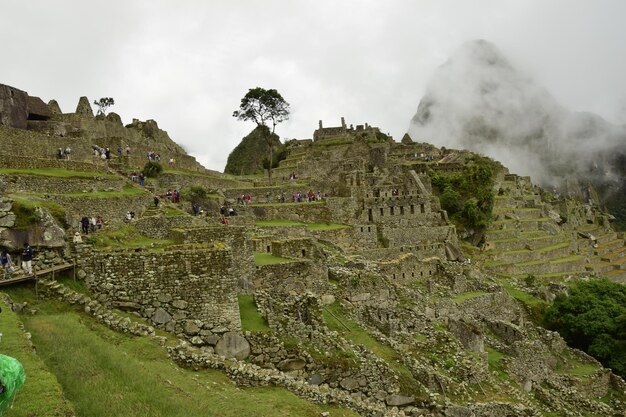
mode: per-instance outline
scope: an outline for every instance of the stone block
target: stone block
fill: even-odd
[[[235,358],[239,360],[246,359],[250,353],[250,346],[247,340],[242,336],[234,332],[226,332],[215,346],[215,353],[228,358]]]
[[[172,320],[172,316],[166,311],[162,308],[158,307],[160,308],[157,308],[153,316],[152,317],[153,322],[157,324],[165,324],[171,321]]]
[[[411,396],[394,395],[390,395],[385,400],[387,405],[393,407],[398,407],[407,406],[412,404],[415,402],[415,398]]]

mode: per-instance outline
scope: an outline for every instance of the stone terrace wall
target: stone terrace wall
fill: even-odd
[[[184,174],[168,172],[163,172],[157,179],[157,187],[161,190],[187,189],[193,186],[199,186],[213,190],[234,187],[242,187],[247,185],[247,183],[224,177],[224,178],[217,175],[213,176],[205,175]]]
[[[286,263],[271,265],[258,266],[253,280],[253,286],[255,291],[260,290],[264,290],[274,294],[284,294],[294,291],[298,293],[309,291],[319,294],[327,293],[328,287],[328,267],[322,263],[308,260],[303,261]]]
[[[4,175],[0,174],[0,178],[7,184],[7,192],[22,192],[43,193],[60,194],[64,193],[98,191],[121,191],[126,182],[122,179],[106,179],[101,177],[95,176],[91,178],[67,178],[51,177],[35,175]]]
[[[233,272],[239,279],[239,284],[243,289],[249,286],[254,274],[254,266],[253,245],[248,236],[246,227],[238,226],[227,226],[219,225],[217,226],[206,226],[182,229],[172,229],[170,236],[176,243],[183,244],[194,244],[220,242],[227,244],[231,248],[233,263],[232,268]]]
[[[143,212],[148,205],[152,204],[152,196],[146,193],[141,195],[114,197],[103,198],[81,197],[76,197],[61,195],[53,195],[48,198],[61,205],[66,211],[66,216],[69,224],[78,226],[78,222],[82,216],[96,217],[100,214],[105,222],[116,223],[121,223],[125,220],[127,211],[133,211],[138,215]]]
[[[278,203],[274,205],[262,206],[239,206],[238,212],[243,213],[253,213],[259,220],[271,220],[286,219],[296,221],[309,222],[313,223],[324,222],[332,222],[332,216],[325,204],[301,202],[303,203],[283,204]]]
[[[52,156],[46,158],[42,157],[20,156],[12,154],[5,154],[2,148],[3,153],[0,156],[0,164],[1,168],[20,169],[53,168],[58,168],[72,171],[89,172],[107,172],[108,168],[105,164],[93,164],[93,163],[62,159],[62,160],[57,159]],[[0,147],[2,146],[2,142],[0,139]]]
[[[183,246],[170,251],[160,252],[135,252],[134,253],[87,251],[80,249],[79,267],[86,275],[86,281],[93,291],[99,294],[99,300],[114,307],[136,311],[160,327],[177,334],[189,331],[189,327],[196,327],[202,336],[208,337],[213,333],[223,333],[227,331],[241,331],[241,325],[237,297],[237,283],[236,275],[232,273],[232,258],[230,250],[211,247],[189,247]]]
[[[162,216],[149,216],[140,218],[135,222],[135,226],[138,231],[146,236],[156,239],[166,239],[171,238],[171,229],[178,228],[196,227],[206,225],[206,223],[203,218],[198,217],[186,216],[179,216],[170,217]]]

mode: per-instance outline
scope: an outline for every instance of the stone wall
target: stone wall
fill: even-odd
[[[192,186],[200,186],[207,189],[212,190],[234,187],[241,187],[247,184],[244,182],[240,181],[216,174],[214,175],[199,175],[192,172],[188,173],[180,173],[164,172],[156,179],[156,185],[159,190],[189,189]]]
[[[152,204],[152,196],[148,193],[139,195],[111,197],[104,197],[106,198],[84,196],[76,197],[64,195],[52,195],[47,198],[61,205],[66,210],[66,218],[71,226],[78,228],[78,223],[82,216],[95,217],[101,215],[105,222],[120,224],[125,221],[127,211],[133,211],[138,215],[142,213],[148,205]]]
[[[3,153],[0,157],[0,164],[3,168],[18,169],[58,168],[72,171],[89,172],[105,172],[108,170],[106,164],[92,163],[72,160],[60,159],[56,159],[52,153],[47,158],[27,156],[20,156],[13,154],[4,154],[4,148]],[[1,137],[2,133],[0,130],[0,145],[2,145]]]
[[[438,274],[438,260],[429,260],[425,261],[414,254],[405,254],[400,257],[390,261],[377,263],[381,275],[385,276],[392,281],[404,285],[408,285],[420,281],[424,282],[428,279]]]
[[[241,330],[237,293],[237,278],[232,269],[233,263],[231,250],[211,246],[184,246],[161,252],[102,252],[79,248],[78,267],[90,288],[99,295],[98,300],[114,307],[135,311],[149,319],[156,325],[172,333],[198,336],[204,340],[213,334]]]
[[[274,294],[284,294],[294,291],[298,293],[309,291],[319,294],[325,293],[328,289],[328,267],[322,263],[308,260],[270,265],[257,266],[255,275],[253,279],[253,288],[256,290],[264,290]]]
[[[241,226],[227,226],[219,225],[217,226],[205,226],[181,229],[172,229],[170,236],[174,241],[180,244],[196,244],[220,242],[224,243],[230,247],[233,261],[231,267],[233,273],[239,281],[239,287],[248,289],[255,273],[254,268],[253,245],[247,234],[248,228]]]
[[[332,222],[332,215],[324,203],[311,203],[303,202],[299,203],[264,205],[246,205],[238,207],[238,212],[244,214],[251,213],[260,220],[278,220],[285,219],[289,220],[313,223],[328,223]]]
[[[137,230],[144,235],[154,239],[167,239],[172,237],[171,233],[171,229],[180,228],[200,227],[206,225],[204,218],[183,215],[170,217],[159,215],[161,216],[144,216],[137,220],[134,224]]]
[[[121,178],[117,179],[112,179],[96,176],[89,178],[84,178],[74,177],[70,178],[52,177],[40,175],[24,175],[0,174],[0,176],[7,186],[7,192],[20,192],[60,194],[67,193],[85,192],[100,191],[121,191],[126,182]]]
[[[311,259],[315,257],[317,251],[312,240],[309,238],[294,238],[290,239],[281,239],[272,241],[272,255],[280,257],[295,258],[306,258]]]

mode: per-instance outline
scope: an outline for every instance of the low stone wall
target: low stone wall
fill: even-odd
[[[90,197],[78,197],[59,195],[55,195],[49,196],[49,199],[61,205],[65,210],[68,223],[74,227],[78,228],[78,223],[83,216],[94,217],[101,215],[106,222],[119,224],[125,221],[127,211],[133,211],[138,215],[142,213],[148,205],[152,204],[153,197],[147,193],[139,195],[102,198]]]
[[[94,164],[86,162],[72,160],[58,159],[54,157],[54,149],[51,153],[49,158],[42,157],[24,156],[3,153],[0,157],[0,166],[4,168],[17,169],[57,168],[73,171],[90,172],[106,172],[108,167],[104,164]]]
[[[194,173],[184,174],[167,172],[163,172],[157,179],[157,184],[158,190],[164,191],[178,189],[188,189],[192,186],[200,186],[207,189],[212,190],[244,186],[248,185],[244,182],[225,177],[204,175],[194,175]]]
[[[276,220],[285,219],[289,220],[313,223],[332,223],[332,216],[325,204],[303,202],[303,203],[282,204],[250,206],[251,205],[238,206],[238,211],[242,213],[251,213],[261,220]]]
[[[178,228],[185,228],[196,227],[206,225],[206,223],[203,218],[190,216],[181,215],[172,217],[162,216],[148,216],[140,218],[134,223],[137,230],[144,235],[154,239],[167,239],[171,237],[171,229]]]
[[[6,175],[0,174],[0,178],[7,184],[7,192],[20,192],[43,193],[60,194],[64,193],[85,192],[85,194],[94,191],[121,191],[126,182],[122,179],[108,179],[101,177],[95,176],[91,178],[64,178],[33,175]]]
[[[163,252],[136,252],[132,253],[91,251],[81,245],[78,249],[79,272],[93,291],[99,294],[99,301],[114,307],[136,311],[153,322],[157,326],[176,334],[200,337],[195,343],[208,342],[208,338],[215,333],[221,334],[230,331],[241,331],[241,325],[237,296],[237,278],[232,269],[232,258],[230,250],[206,246],[181,247]]]

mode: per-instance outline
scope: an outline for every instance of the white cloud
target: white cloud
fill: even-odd
[[[400,140],[433,72],[459,44],[471,39],[485,38],[497,44],[514,64],[546,86],[557,99],[572,109],[594,111],[609,119],[623,118],[622,104],[626,55],[624,50],[626,3],[618,1],[573,2],[569,1],[504,1],[488,0],[472,2],[395,0],[385,1],[236,1],[232,2],[112,1],[97,3],[66,0],[51,2],[8,0],[0,5],[0,38],[3,44],[3,64],[0,68],[0,81],[48,100],[56,97],[64,111],[73,111],[81,94],[93,100],[102,96],[115,97],[115,110],[127,123],[133,118],[151,118],[209,168],[222,171],[228,154],[253,127],[233,119],[232,113],[249,87],[277,88],[292,106],[292,119],[277,128],[281,137],[310,137],[320,118],[328,125],[336,125],[344,115],[348,123],[372,123]]]

